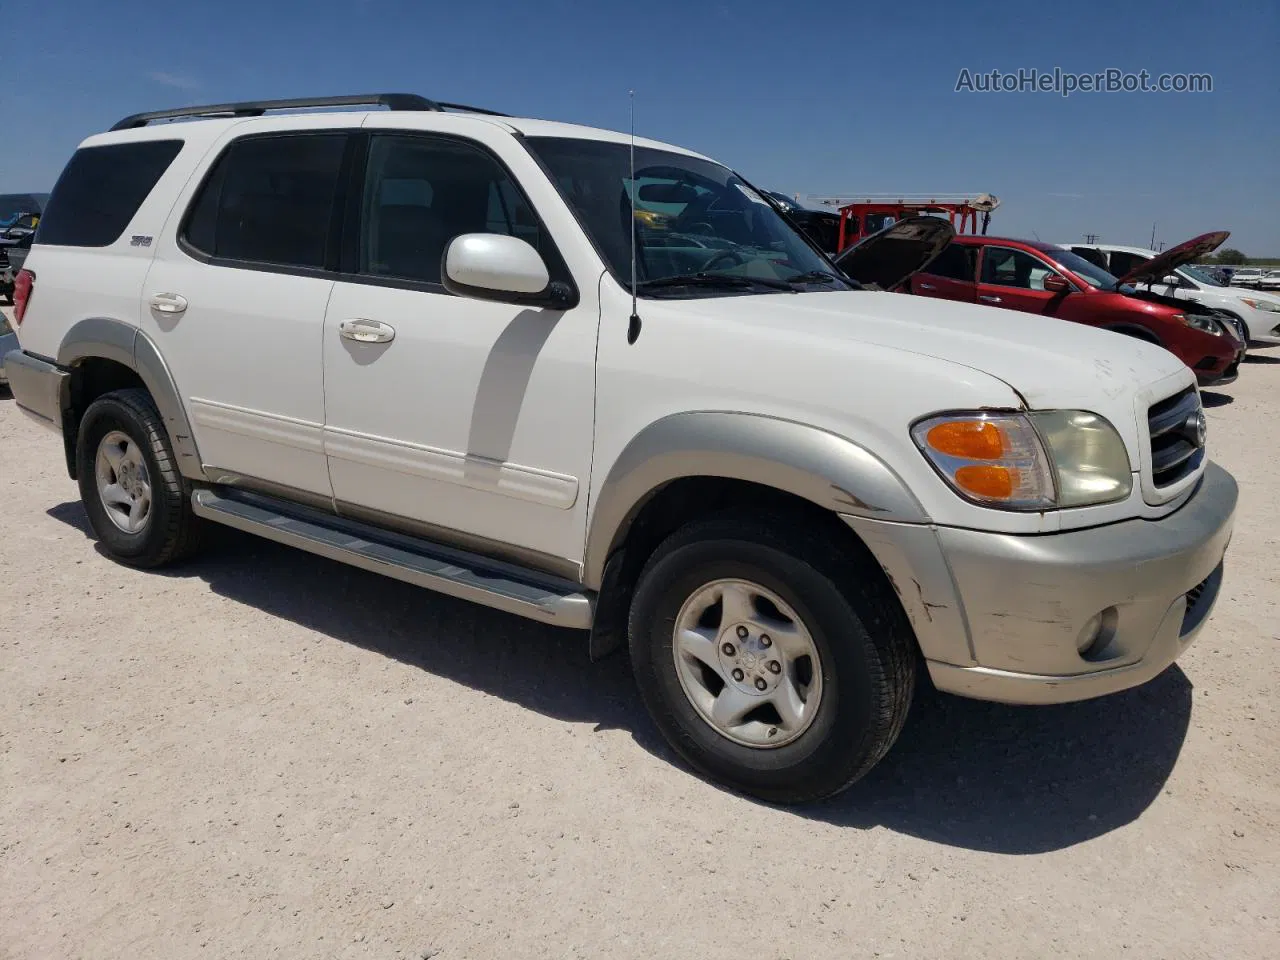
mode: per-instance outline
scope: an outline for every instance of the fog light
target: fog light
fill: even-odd
[[[1102,627],[1102,616],[1101,613],[1095,615],[1085,624],[1080,633],[1077,642],[1078,652],[1083,655],[1089,648],[1093,646]]]
[[[1082,658],[1093,660],[1106,659],[1107,651],[1114,637],[1117,617],[1116,607],[1108,607],[1091,617],[1082,628],[1077,638],[1077,650]]]

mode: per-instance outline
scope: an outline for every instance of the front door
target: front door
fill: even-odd
[[[994,245],[986,245],[981,248],[980,279],[977,289],[977,303],[1034,313],[1056,314],[1068,294],[1043,289],[1046,276],[1057,273],[1048,263],[1024,250]]]
[[[331,492],[322,445],[324,406],[320,341],[326,306],[334,282],[325,269],[346,132],[332,130],[251,136],[233,141],[198,188],[189,208],[184,199],[174,217],[187,210],[176,230],[166,230],[144,284],[140,319],[142,330],[155,341],[181,389],[201,458],[218,478],[236,474],[329,498]]]
[[[442,255],[453,236],[485,231],[521,237],[541,252],[553,278],[570,279],[547,230],[498,158],[475,142],[433,134],[385,132],[368,137],[366,174],[360,191],[351,275],[335,283],[324,326],[325,449],[339,510],[391,526],[466,536],[466,544],[482,550],[490,542],[573,563],[581,558],[593,437],[595,356],[599,311],[596,283],[578,284],[580,303],[567,311],[517,306],[448,294],[440,284]]]

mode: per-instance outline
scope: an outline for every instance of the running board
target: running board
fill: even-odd
[[[575,583],[420,539],[409,537],[257,494],[199,489],[192,493],[192,511],[200,517],[341,562],[435,591],[549,624],[578,629],[591,628],[594,600]]]

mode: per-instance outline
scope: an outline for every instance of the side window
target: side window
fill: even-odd
[[[1071,251],[1084,259],[1105,270],[1108,269],[1106,254],[1092,247],[1082,246],[1071,247]]]
[[[57,181],[43,215],[39,217],[36,240],[42,244],[88,247],[106,247],[118,240],[146,198],[182,148],[183,140],[151,140],[82,148],[76,151]]]
[[[464,233],[495,233],[519,237],[541,251],[543,244],[537,217],[497,160],[477,147],[441,138],[384,134],[371,139],[363,197],[358,272],[369,275],[439,284],[443,253],[451,239]]]
[[[220,157],[192,206],[184,228],[183,239],[193,249],[212,258],[275,265],[324,268],[347,134],[326,133],[248,138],[234,142]]]
[[[976,247],[950,243],[936,259],[922,272],[937,276],[970,283],[975,282],[976,264]]]
[[[1150,258],[1141,255],[1117,251],[1112,251],[1109,271],[1113,276],[1122,277],[1144,263]]]
[[[1045,263],[1024,251],[994,246],[985,246],[983,252],[982,265],[982,283],[1032,290],[1044,290],[1043,280],[1052,270]]]

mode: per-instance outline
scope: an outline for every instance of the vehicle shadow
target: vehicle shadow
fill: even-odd
[[[1244,356],[1243,363],[1250,364],[1280,364],[1280,356],[1272,355],[1264,355],[1251,353]]]
[[[1201,394],[1202,405],[1206,408],[1213,408],[1228,405],[1235,402],[1234,397],[1230,395],[1202,389]]]
[[[1176,666],[1141,688],[1101,699],[1054,707],[1022,708],[966,700],[938,693],[922,682],[912,714],[897,746],[864,780],[832,801],[802,807],[774,808],[779,816],[796,816],[860,830],[877,826],[954,846],[1016,855],[1058,850],[1097,837],[1136,819],[1157,798],[1180,753],[1192,712],[1192,686]],[[215,528],[208,550],[190,563],[155,575],[201,578],[219,595],[557,719],[628,731],[641,748],[677,765],[681,762],[654,730],[635,691],[625,653],[594,664],[587,659],[585,633],[542,625],[418,588],[224,528]],[[87,519],[78,501],[52,507],[47,514],[91,536]]]

